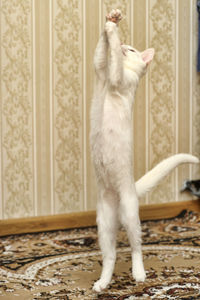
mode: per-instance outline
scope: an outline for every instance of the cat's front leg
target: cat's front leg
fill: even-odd
[[[108,43],[108,42],[105,30],[104,30],[101,35],[95,51],[94,58],[94,67],[97,75],[101,80],[105,80],[106,78],[107,61]]]
[[[110,49],[110,61],[108,78],[111,85],[111,86],[118,87],[123,81],[123,54],[121,46],[121,43],[119,38],[117,24],[121,18],[121,14],[116,14],[115,10],[114,12],[113,10],[113,17],[111,12],[109,19],[108,17],[107,20],[108,20],[105,25],[105,29],[107,36]],[[115,22],[112,21],[115,20]]]
[[[110,43],[109,44],[111,49],[114,48],[115,48],[114,45],[116,42],[120,44],[118,37],[117,28],[117,26],[114,22],[110,21],[107,21],[105,25],[105,30],[107,34],[108,38],[109,39],[111,40],[112,39],[112,44],[110,40]],[[112,35],[114,32],[117,36],[115,36],[115,39],[111,37],[113,36]]]

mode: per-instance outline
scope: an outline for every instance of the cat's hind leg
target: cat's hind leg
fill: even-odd
[[[132,255],[132,270],[133,278],[137,281],[145,281],[146,276],[143,264],[142,252],[141,245],[141,228],[139,216],[139,212],[138,201],[135,189],[133,184],[129,184],[131,185],[121,190],[120,209],[120,216],[121,222],[125,228],[127,232],[131,247]]]
[[[100,197],[99,202],[97,206],[97,219],[98,231],[99,243],[102,253],[103,263],[101,276],[99,280],[93,285],[93,291],[100,292],[108,286],[111,280],[115,264],[116,256],[116,233],[118,226],[118,200],[116,194],[112,190],[108,190],[101,187],[100,193]]]

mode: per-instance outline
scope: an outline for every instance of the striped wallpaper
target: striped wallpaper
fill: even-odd
[[[133,45],[140,50],[154,46],[156,53],[155,58],[150,67],[147,75],[140,83],[134,108],[134,173],[136,180],[166,156],[180,152],[188,152],[200,156],[200,77],[196,70],[197,34],[197,23],[196,0],[45,0],[0,0],[0,126],[0,219],[31,216],[47,215],[94,209],[96,204],[96,188],[94,174],[90,159],[89,146],[89,113],[93,87],[93,55],[96,44],[104,23],[106,13],[112,8],[120,8],[125,18],[121,21],[120,32],[122,41]],[[186,165],[179,168],[143,199],[141,203],[156,203],[191,199],[190,195],[178,193],[183,181],[189,178],[195,179],[200,177],[199,167]]]

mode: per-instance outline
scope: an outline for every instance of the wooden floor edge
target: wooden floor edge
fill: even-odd
[[[88,211],[86,212],[69,213],[67,214],[57,215],[38,217],[34,217],[14,219],[4,220],[0,220],[0,236],[5,236],[15,234],[29,233],[46,231],[67,229],[92,226],[96,225],[96,211]],[[140,216],[141,220],[153,220],[158,219],[169,218],[177,216],[182,210],[186,209],[200,212],[200,200],[190,200],[192,201],[175,202],[159,204],[144,205],[140,206]]]

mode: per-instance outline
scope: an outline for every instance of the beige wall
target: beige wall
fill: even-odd
[[[96,201],[95,181],[89,154],[89,113],[93,84],[93,71],[92,60],[94,49],[104,22],[106,12],[114,7],[120,8],[126,17],[121,23],[121,36],[123,41],[132,44],[140,50],[149,47],[155,47],[156,55],[147,75],[140,84],[134,109],[134,147],[135,179],[139,177],[165,157],[178,152],[188,152],[200,155],[200,78],[196,71],[197,27],[196,0],[129,0],[125,1],[107,0],[0,0],[1,9],[0,14],[0,97],[1,101],[0,114],[1,122],[0,135],[0,218],[8,218],[61,213],[94,209]],[[184,178],[199,178],[199,167],[182,166],[144,199],[140,203],[156,203],[190,199],[186,194],[180,195],[179,190]]]

